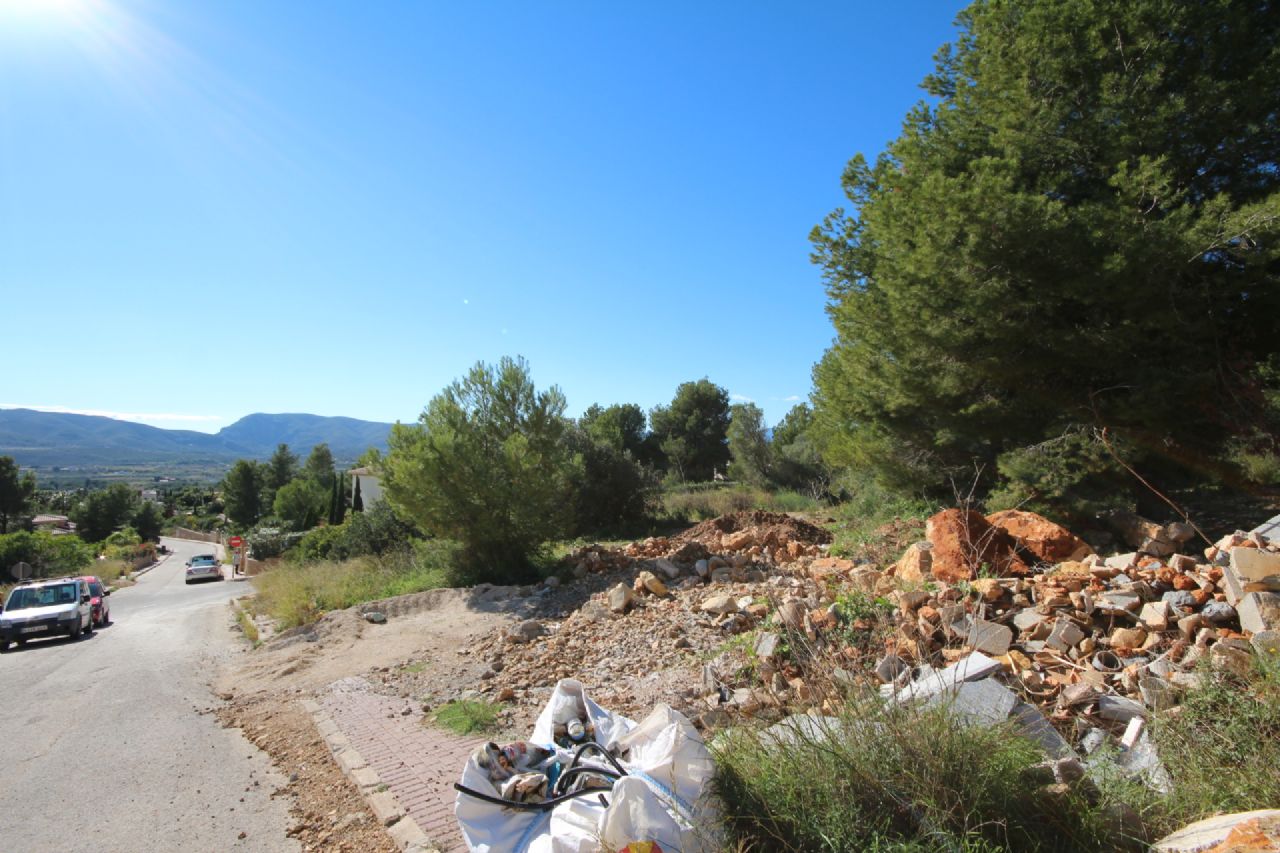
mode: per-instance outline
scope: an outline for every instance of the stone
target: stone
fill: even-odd
[[[1204,617],[1198,613],[1192,613],[1190,615],[1180,618],[1177,623],[1179,630],[1185,638],[1189,640],[1194,638],[1195,634],[1204,626]]]
[[[642,589],[654,595],[662,597],[668,595],[668,590],[664,583],[655,575],[651,572],[645,571],[638,575],[636,583]]]
[[[1046,647],[1064,652],[1073,647],[1085,639],[1085,635],[1073,621],[1064,617],[1060,617],[1055,622],[1049,637],[1044,641]]]
[[[1006,625],[979,619],[975,619],[970,626],[965,643],[975,650],[991,656],[997,656],[1005,654],[1008,650],[1013,638],[1012,630]]]
[[[1265,592],[1253,592],[1245,596],[1237,606],[1237,610],[1242,630],[1255,634],[1263,632],[1280,630],[1280,594]]]
[[[1099,517],[1127,544],[1136,548],[1149,539],[1165,539],[1165,532],[1163,526],[1155,523],[1136,514],[1125,510],[1114,510]]]
[[[902,592],[898,596],[899,607],[905,613],[909,613],[915,611],[920,608],[928,602],[932,595],[926,590],[911,590]]]
[[[1146,631],[1141,628],[1119,628],[1114,631],[1110,638],[1110,643],[1113,648],[1119,648],[1136,649],[1141,648],[1147,637]]]
[[[971,584],[974,590],[987,602],[995,602],[999,600],[1003,597],[1005,590],[998,580],[987,578],[981,578],[974,580]]]
[[[744,530],[726,534],[721,537],[721,548],[726,551],[731,552],[746,550],[757,544],[755,540],[755,536],[753,532],[749,530]]]
[[[754,653],[756,657],[765,660],[770,660],[776,656],[780,638],[776,633],[770,632],[761,632],[757,638],[754,648]]]
[[[1168,682],[1161,678],[1154,676],[1141,676],[1138,680],[1139,688],[1144,704],[1153,710],[1160,711],[1173,707],[1175,700],[1172,688]]]
[[[670,581],[679,577],[681,573],[681,569],[671,559],[665,558],[658,558],[651,563],[656,572],[664,576]]]
[[[1151,849],[1155,853],[1203,853],[1225,843],[1234,830],[1251,826],[1260,826],[1262,822],[1280,820],[1280,809],[1265,809],[1214,816],[1192,823],[1155,842]],[[1235,848],[1242,851],[1254,850],[1259,848]],[[1226,853],[1226,851],[1215,851],[1215,853]]]
[[[1040,625],[1046,621],[1046,617],[1031,609],[1025,609],[1015,614],[1013,620],[1013,625],[1021,632],[1033,631]]]
[[[986,520],[992,525],[1009,533],[1018,547],[1029,553],[1038,561],[1044,563],[1059,563],[1065,561],[1078,561],[1094,553],[1093,549],[1081,539],[1065,528],[1035,513],[1018,510],[1006,510],[987,516]]]
[[[977,512],[948,509],[931,516],[926,523],[926,537],[933,546],[931,571],[934,578],[949,583],[972,580],[983,571],[1000,576],[1025,575],[1029,572],[1028,566],[1017,554],[1013,537],[1001,529],[992,525]]]
[[[595,600],[589,600],[579,609],[579,613],[587,622],[599,622],[609,618],[609,610],[606,606]]]
[[[1138,618],[1146,628],[1153,631],[1163,631],[1168,629],[1170,612],[1169,604],[1161,600],[1158,602],[1148,602],[1144,604]]]
[[[1040,745],[1048,755],[1074,761],[1075,754],[1070,745],[1058,732],[1047,718],[1032,704],[1020,701],[1009,711],[1008,718],[1015,728],[1024,736]],[[1058,781],[1068,781],[1063,778]]]
[[[634,603],[635,599],[635,595],[631,588],[624,584],[619,583],[608,591],[608,605],[610,610],[615,613],[625,613]]]
[[[1208,601],[1200,612],[1203,618],[1207,621],[1214,624],[1221,624],[1229,622],[1235,619],[1237,615],[1235,608],[1226,602],[1214,601]]]
[[[387,622],[387,616],[382,611],[367,611],[363,615],[366,621],[375,624],[383,624]]]
[[[1196,560],[1192,557],[1184,555],[1173,555],[1168,560],[1168,566],[1178,572],[1187,572],[1195,570],[1197,564]]]
[[[724,594],[712,596],[704,600],[698,609],[704,612],[716,614],[725,614],[736,613],[739,608],[736,600],[732,595]]]
[[[1186,591],[1175,590],[1163,593],[1161,597],[1161,601],[1169,605],[1172,610],[1171,615],[1177,615],[1195,607],[1196,603],[1194,595]]]
[[[705,559],[700,559],[694,563],[694,570],[698,577],[707,578],[710,573],[709,562]]]
[[[531,642],[547,633],[545,626],[537,620],[526,620],[519,623],[507,633],[508,640],[514,643],[522,644]]]
[[[1280,631],[1269,630],[1254,633],[1251,642],[1256,652],[1261,656],[1266,656],[1272,660],[1280,660]]]
[[[1099,610],[1112,613],[1135,612],[1141,607],[1142,600],[1138,595],[1125,592],[1105,592],[1095,598],[1095,607]]]
[[[895,577],[903,581],[921,583],[932,577],[932,544],[927,541],[910,545],[895,566]]]
[[[1146,709],[1141,703],[1125,697],[1110,695],[1101,695],[1098,701],[1098,715],[1103,719],[1127,723],[1131,719],[1136,716],[1146,717],[1147,713]]]
[[[1243,641],[1235,640],[1223,640],[1213,645],[1210,651],[1210,660],[1213,667],[1230,673],[1241,678],[1248,678],[1253,668],[1253,655],[1251,647]]]
[[[777,614],[782,624],[792,630],[799,631],[804,629],[804,617],[808,608],[800,599],[790,598],[785,601],[778,607]]]
[[[975,652],[942,670],[923,675],[897,692],[894,699],[899,702],[928,698],[963,682],[983,679],[1001,669],[1001,663],[979,652]]]
[[[1122,571],[1126,570],[1136,565],[1138,556],[1136,552],[1113,555],[1107,558],[1104,562],[1108,568],[1116,569]]]

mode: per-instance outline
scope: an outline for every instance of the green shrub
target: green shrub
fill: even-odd
[[[497,366],[479,364],[431,400],[416,425],[394,425],[389,438],[389,450],[381,465],[386,498],[430,535],[454,539],[462,544],[462,563],[471,579],[515,583],[536,578],[535,560],[550,540],[563,537],[573,521],[569,487],[572,465],[563,437],[565,398],[558,388],[537,392],[524,359],[503,358]]]
[[[422,536],[414,525],[401,519],[386,501],[380,501],[366,511],[351,514],[342,524],[319,527],[307,532],[289,552],[290,558],[302,562],[322,559],[343,560],[365,555],[379,555],[409,548]]]
[[[46,531],[20,531],[0,536],[0,573],[5,581],[9,579],[9,569],[21,561],[32,566],[36,577],[49,577],[81,574],[94,562],[95,550],[75,535],[54,535]]]
[[[1111,834],[1105,817],[1112,800],[1106,793],[1094,804],[1074,792],[1052,795],[1033,780],[1028,770],[1045,758],[1039,747],[1006,727],[965,726],[944,707],[929,709],[889,707],[872,698],[850,703],[838,718],[811,718],[811,727],[792,726],[782,738],[758,729],[729,730],[716,740],[716,788],[724,803],[730,847],[754,851],[957,850],[1005,851],[1112,850],[1125,846],[1129,840]]]
[[[1116,494],[1125,495],[1133,486],[1100,439],[1089,428],[1075,427],[1056,438],[1032,446],[1004,452],[996,459],[1001,481],[986,498],[989,510],[1019,508],[1057,518],[1088,519],[1099,511],[1115,506]],[[1132,457],[1132,449],[1125,446],[1121,452]]]
[[[578,535],[623,530],[642,521],[649,515],[657,484],[654,475],[639,464],[632,454],[592,437],[586,429],[571,425],[566,431],[565,440],[574,462],[569,484],[573,502],[573,532]]]
[[[437,709],[431,717],[435,723],[459,735],[483,734],[494,730],[497,720],[498,708],[491,703],[477,700],[460,700],[447,703]]]

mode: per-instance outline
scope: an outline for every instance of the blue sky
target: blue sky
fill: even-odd
[[[896,134],[938,47],[952,38],[960,3],[707,4],[148,2],[126,0],[0,0],[0,297],[7,354],[0,403],[121,415],[160,426],[213,431],[252,411],[308,413],[412,421],[432,396],[476,362],[523,354],[539,386],[559,384],[574,416],[593,402],[668,403],[678,383],[705,377],[762,407],[771,425],[811,390],[811,369],[832,338],[819,271],[809,262],[808,231],[843,200],[838,176],[853,153],[875,154]]]

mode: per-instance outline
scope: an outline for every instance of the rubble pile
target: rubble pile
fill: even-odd
[[[789,711],[832,713],[849,688],[877,690],[890,702],[956,701],[959,712],[987,724],[1011,718],[1056,757],[1091,751],[1104,742],[1118,744],[1134,768],[1159,783],[1159,765],[1142,729],[1151,713],[1175,706],[1182,691],[1198,683],[1200,663],[1243,675],[1257,654],[1280,655],[1280,542],[1258,533],[1234,533],[1195,555],[1184,554],[1197,532],[1188,525],[1156,525],[1125,513],[1113,517],[1117,538],[1135,549],[1103,558],[1072,532],[1033,513],[1012,511],[986,516],[953,508],[928,519],[925,540],[911,545],[894,564],[882,567],[827,555],[827,531],[784,515],[745,512],[703,523],[675,537],[646,539],[619,550],[593,546],[576,553],[570,563],[592,577],[593,596],[547,619],[526,620],[466,651],[489,663],[478,692],[532,714],[559,678],[573,677],[623,714],[636,714],[662,700],[685,713],[702,728],[715,728],[743,715],[778,720]]]

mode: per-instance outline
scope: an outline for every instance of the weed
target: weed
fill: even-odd
[[[413,554],[395,553],[380,557],[368,556],[340,562],[320,562],[304,564],[283,564],[253,578],[253,584],[258,593],[252,605],[256,611],[270,616],[282,630],[313,621],[328,611],[346,608],[362,603],[444,586],[449,582],[450,552],[448,543],[433,543],[434,550],[419,547]]]
[[[237,622],[245,638],[256,648],[260,642],[260,636],[258,628],[249,612],[244,609],[238,609],[237,614]]]
[[[1031,782],[1030,768],[1044,758],[1038,747],[1004,726],[992,728],[965,726],[945,707],[926,709],[887,707],[874,699],[851,699],[838,718],[807,717],[808,724],[791,724],[782,731],[734,729],[716,740],[716,788],[724,803],[730,848],[788,851],[887,850],[908,851],[959,850],[974,851],[1118,849],[1128,840],[1108,835],[1105,799],[1092,804],[1076,794],[1052,796]]]
[[[499,709],[491,703],[478,700],[458,700],[439,707],[431,717],[435,723],[460,735],[489,732],[495,729]]]
[[[1200,686],[1187,692],[1176,714],[1160,714],[1152,722],[1151,733],[1173,785],[1169,800],[1170,826],[1218,813],[1270,808],[1280,802],[1280,662],[1261,660],[1247,679],[1205,667],[1199,672]]]

